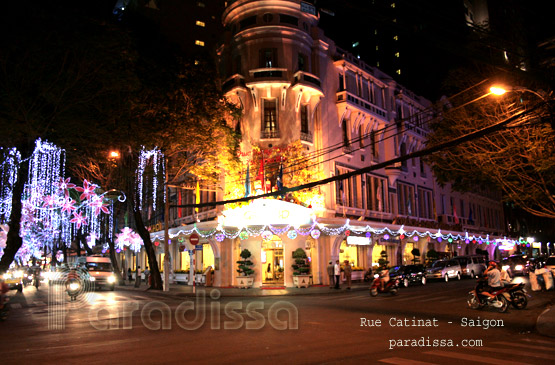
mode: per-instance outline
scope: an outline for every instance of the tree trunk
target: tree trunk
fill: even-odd
[[[137,232],[141,237],[143,239],[145,251],[147,255],[149,263],[150,268],[151,284],[150,289],[163,290],[163,285],[158,265],[156,258],[156,254],[148,231],[145,226],[141,215],[141,211],[134,209],[134,214]]]
[[[115,253],[116,253],[115,248],[114,242],[112,240],[108,240],[109,250],[110,259],[115,272],[116,273],[118,278],[118,282],[124,284],[125,280],[126,279],[122,276],[122,272],[119,267]]]
[[[9,225],[9,231],[7,235],[6,246],[4,249],[4,253],[0,261],[0,273],[6,272],[14,259],[17,252],[22,247],[23,240],[20,236],[20,225],[22,214],[22,204],[21,199],[23,192],[24,186],[28,179],[28,170],[22,161],[17,171],[17,180],[13,188],[12,197],[12,208]]]

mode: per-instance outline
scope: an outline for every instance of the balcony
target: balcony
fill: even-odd
[[[319,78],[309,73],[303,71],[299,71],[294,74],[292,83],[291,87],[294,89],[307,89],[311,90],[314,94],[323,96],[323,93],[321,89],[321,83]]]
[[[387,114],[386,110],[379,107],[371,103],[370,102],[352,94],[347,91],[341,91],[337,93],[336,104],[346,103],[348,106],[353,107],[362,112],[370,113],[374,116],[382,119],[386,118]]]
[[[226,80],[222,85],[222,89],[224,93],[234,92],[236,88],[237,89],[246,90],[246,86],[245,82],[244,77],[238,74],[235,74]]]
[[[280,134],[278,130],[268,130],[266,131],[261,131],[260,139],[278,139],[280,138]]]
[[[301,130],[300,137],[301,141],[310,142],[308,143],[313,143],[313,136],[311,132],[302,132]]]
[[[250,87],[254,84],[258,84],[267,82],[276,83],[276,82],[281,83],[287,84],[287,87],[290,83],[287,77],[287,69],[281,68],[260,68],[258,69],[249,70],[249,79],[246,86]]]

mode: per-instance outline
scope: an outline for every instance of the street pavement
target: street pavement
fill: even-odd
[[[339,290],[333,289],[326,285],[314,285],[307,288],[280,287],[254,288],[243,289],[232,287],[211,287],[211,289],[217,289],[220,293],[220,297],[254,297],[277,296],[319,295],[341,295],[348,291],[354,292],[369,291],[369,283],[354,283],[349,291],[344,285]],[[538,317],[536,321],[536,329],[539,334],[551,337],[555,337],[555,310],[554,306],[555,290],[541,292],[546,298],[546,308]],[[140,291],[154,291],[158,293],[176,297],[191,297],[196,295],[196,290],[207,289],[209,287],[199,286],[194,286],[179,284],[170,284],[167,292],[155,290],[150,290],[144,282],[139,288],[135,288],[133,284],[117,286],[117,290]],[[534,295],[539,293],[530,291],[529,283],[527,289],[528,293]]]

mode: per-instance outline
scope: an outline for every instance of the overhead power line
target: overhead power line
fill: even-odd
[[[328,178],[289,188],[284,188],[278,191],[255,196],[235,199],[195,204],[170,205],[171,208],[208,207],[228,204],[233,203],[246,202],[257,199],[269,197],[282,196],[290,192],[308,189],[335,181],[342,180],[376,170],[401,162],[414,158],[431,154],[441,150],[453,147],[465,142],[496,132],[505,127],[510,123],[548,104],[547,102],[541,102],[530,108],[505,119],[497,123],[492,125],[440,144],[433,146],[374,165],[355,170]]]

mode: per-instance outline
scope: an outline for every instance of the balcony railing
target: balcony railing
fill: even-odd
[[[311,132],[302,132],[302,130],[300,134],[300,138],[303,142],[304,141],[311,143],[313,142],[313,136]]]
[[[274,130],[272,131],[261,131],[261,139],[278,139],[280,138],[280,134],[278,130]]]
[[[243,76],[239,75],[240,74],[235,74],[225,81],[222,85],[222,89],[225,93],[230,91],[235,88],[246,88],[245,80],[244,80]]]
[[[346,102],[352,105],[356,106],[369,112],[381,118],[386,118],[387,114],[386,110],[379,107],[369,102],[346,91],[341,91],[337,93],[337,103]]]

